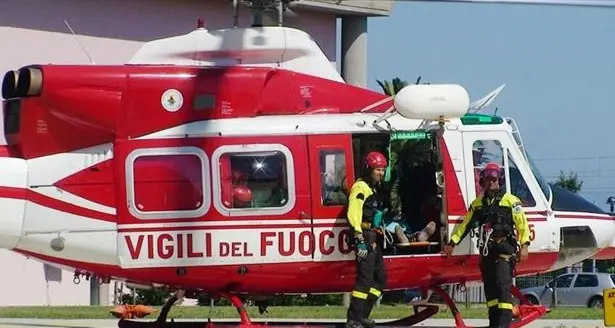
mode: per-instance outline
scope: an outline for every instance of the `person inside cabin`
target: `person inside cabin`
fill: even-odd
[[[250,199],[250,203],[253,197],[251,191],[248,187],[248,175],[243,171],[234,167],[226,178],[222,178],[222,183],[221,187],[222,199],[224,205],[229,208],[242,208],[249,207],[243,199],[249,195]]]
[[[387,161],[386,157],[381,152],[373,151],[367,154],[361,164],[361,175],[351,187],[348,202],[347,218],[353,237],[348,243],[355,249],[356,257],[356,276],[350,304],[347,314],[346,328],[369,328],[375,326],[375,321],[369,318],[371,312],[374,306],[386,284],[387,277],[385,269],[382,251],[382,240],[376,230],[381,224],[384,208],[380,186],[384,177]]]
[[[285,174],[279,173],[278,175],[268,182],[271,182],[269,187],[267,188],[260,189],[259,197],[255,200],[256,202],[256,207],[262,208],[265,207],[281,207],[285,205],[287,201],[287,190],[285,184]]]
[[[385,222],[387,231],[392,234],[396,243],[403,244],[426,241],[437,231],[437,225],[435,221],[439,221],[439,212],[435,218],[427,212],[426,204],[431,194],[435,195],[437,191],[426,190],[425,186],[433,186],[437,188],[431,179],[435,175],[432,174],[431,149],[427,143],[413,143],[407,142],[398,154],[395,178],[390,193],[390,210]]]
[[[420,214],[422,215],[412,218],[417,221],[428,222],[421,230],[415,230],[409,225],[406,217],[399,208],[393,212],[397,215],[391,216],[387,216],[385,222],[386,230],[393,235],[396,244],[405,244],[428,241],[434,234],[437,230],[438,226],[436,222],[438,222],[440,218],[440,211],[437,207],[436,199],[430,199],[421,205]],[[437,199],[437,195],[433,197]]]
[[[233,186],[233,194],[232,192],[233,200],[233,208],[248,208],[252,207],[252,202],[253,198],[252,191],[245,185],[240,185]]]
[[[393,218],[386,226],[387,231],[393,234],[395,239],[396,243],[402,244],[406,244],[418,242],[422,242],[426,241],[436,232],[437,226],[435,221],[430,221],[422,230],[413,232],[410,228],[405,220],[400,219],[401,215]]]
[[[248,183],[248,175],[243,172],[239,170],[234,170],[233,169],[231,178],[232,180],[232,184],[235,185],[247,185]]]
[[[252,206],[257,208],[276,207],[281,207],[285,205],[287,201],[287,196],[285,162],[283,155],[279,154],[275,154],[267,156],[237,156],[231,159],[231,163],[233,170],[232,176],[234,185],[243,185],[251,190],[252,198]]]
[[[443,252],[448,258],[452,253],[454,248],[471,230],[475,230],[478,237],[478,247],[481,255],[479,264],[488,308],[490,327],[509,328],[513,317],[512,311],[513,307],[511,291],[515,265],[517,261],[523,261],[527,259],[530,242],[528,221],[523,211],[521,201],[515,196],[502,190],[501,186],[504,185],[504,173],[498,164],[490,163],[480,173],[480,184],[485,191],[483,195],[476,198],[471,204],[461,224],[455,227],[448,244],[443,247]],[[515,233],[516,228],[519,239]]]

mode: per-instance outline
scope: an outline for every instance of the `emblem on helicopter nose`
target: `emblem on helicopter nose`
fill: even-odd
[[[183,96],[179,90],[173,89],[167,89],[162,95],[161,99],[161,103],[164,109],[169,112],[176,112],[182,107],[183,103]]]

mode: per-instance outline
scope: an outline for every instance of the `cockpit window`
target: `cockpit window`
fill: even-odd
[[[494,163],[503,168],[504,166],[504,149],[499,140],[477,140],[473,143],[472,156],[473,154],[473,159],[476,194],[477,196],[482,194],[483,190],[479,182],[480,171],[488,164]]]
[[[524,207],[532,207],[536,206],[536,202],[528,185],[524,179],[521,172],[515,163],[514,159],[513,159],[509,152],[508,157],[508,167],[510,183],[511,193],[516,196],[520,199]]]
[[[537,167],[534,163],[530,155],[528,153],[527,158],[530,168],[535,177],[536,178],[541,190],[545,196],[548,201],[551,201],[552,193],[550,186],[541,174]]]
[[[608,214],[602,209],[597,205],[590,202],[584,198],[568,190],[559,187],[555,185],[552,186],[553,198],[552,209],[556,211],[560,211],[583,212],[601,214]]]

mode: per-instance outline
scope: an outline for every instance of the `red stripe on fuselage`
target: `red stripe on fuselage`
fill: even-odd
[[[0,186],[0,198],[19,199],[25,199],[26,197],[26,190],[22,188]]]
[[[97,220],[109,222],[116,222],[116,217],[113,215],[82,207],[60,200],[38,193],[35,191],[30,189],[10,187],[0,186],[0,198],[23,199],[47,208],[78,216],[85,217]]]

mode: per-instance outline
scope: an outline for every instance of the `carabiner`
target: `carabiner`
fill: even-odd
[[[484,245],[482,252],[483,256],[487,256],[489,252],[488,245],[490,244],[488,243],[491,233],[492,235],[492,230],[488,230],[486,233]]]

